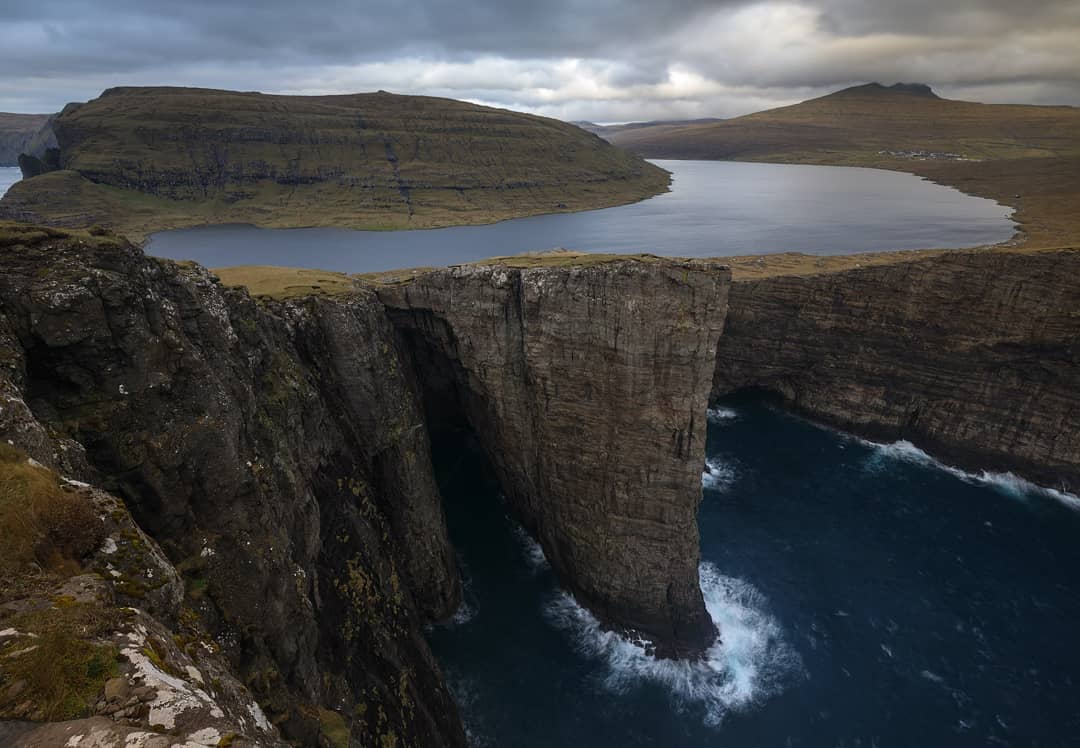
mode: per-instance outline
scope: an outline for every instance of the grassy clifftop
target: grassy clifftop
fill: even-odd
[[[9,217],[70,226],[101,223],[138,237],[156,229],[211,223],[245,222],[274,227],[319,225],[382,229],[427,227],[486,222],[527,215],[604,207],[642,199],[667,189],[667,173],[571,125],[554,120],[451,100],[384,93],[307,97],[178,88],[117,88],[86,104],[69,106],[54,122],[63,170],[20,182],[0,203],[0,212]]]

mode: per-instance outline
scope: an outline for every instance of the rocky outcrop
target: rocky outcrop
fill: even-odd
[[[705,610],[698,581],[698,537],[696,519],[706,427],[704,416],[716,342],[723,328],[728,271],[701,263],[629,260],[584,267],[515,268],[504,265],[450,268],[378,291],[413,353],[435,420],[456,415],[471,426],[490,459],[511,507],[537,539],[562,582],[607,624],[632,631],[654,642],[663,654],[694,654],[711,644],[716,631]]]
[[[1080,378],[1080,286],[1075,279],[1080,267],[1080,250],[1031,253],[994,251],[949,253],[927,259],[818,275],[774,277],[733,283],[726,329],[719,346],[713,397],[744,388],[761,388],[778,394],[796,411],[855,433],[881,440],[907,439],[950,462],[973,469],[1013,471],[1047,485],[1075,491],[1080,485],[1080,402],[1075,395]]]
[[[0,436],[24,448],[36,461],[116,494],[181,574],[186,588],[184,604],[240,681],[250,686],[267,718],[287,738],[305,744],[461,745],[465,736],[422,634],[423,623],[450,615],[460,599],[459,583],[430,469],[426,434],[409,372],[394,353],[394,333],[375,295],[361,291],[336,301],[313,299],[286,305],[257,306],[245,293],[225,291],[204,269],[148,259],[137,248],[111,237],[69,237],[29,232],[4,247],[0,292],[0,343],[5,404],[0,414]],[[126,584],[145,594],[147,580],[131,579]]]

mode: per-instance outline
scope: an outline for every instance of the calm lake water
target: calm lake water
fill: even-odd
[[[0,167],[0,197],[2,197],[13,184],[21,179],[21,170],[17,167]]]
[[[316,229],[271,230],[239,225],[214,226],[159,233],[150,237],[147,252],[172,259],[191,259],[211,267],[256,264],[308,267],[349,272],[364,272],[427,265],[444,265],[555,247],[620,253],[639,252],[692,257],[724,256],[792,251],[829,254],[921,248],[974,246],[1008,240],[1014,232],[1010,209],[910,175],[873,169],[703,161],[656,161],[675,175],[671,192],[631,205],[579,213],[530,217],[483,226],[387,232]]]
[[[434,443],[451,534],[466,574],[466,602],[451,625],[435,627],[428,634],[477,746],[719,746],[739,748],[766,746],[1076,746],[1080,728],[1080,649],[1075,642],[1080,605],[1080,511],[1076,501],[1000,476],[974,476],[946,468],[907,444],[875,445],[814,426],[753,399],[739,399],[711,411],[703,499],[699,514],[702,549],[701,581],[707,605],[723,636],[704,662],[693,665],[654,661],[634,646],[598,629],[593,618],[560,589],[538,548],[507,514],[482,459],[456,441]]]

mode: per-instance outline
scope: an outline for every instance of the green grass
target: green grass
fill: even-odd
[[[270,227],[329,226],[386,230],[484,223],[541,213],[591,209],[641,200],[668,189],[668,173],[573,126],[555,120],[451,100],[380,93],[313,97],[278,96],[194,89],[112,89],[93,101],[68,111],[54,122],[65,170],[19,182],[0,203],[0,212],[26,220],[62,226],[108,225],[136,239],[156,230],[211,223],[241,222]]]
[[[105,681],[118,673],[118,651],[114,646],[86,640],[67,628],[51,625],[44,628],[35,640],[23,641],[33,647],[31,651],[16,655],[8,654],[0,666],[0,678],[6,684],[20,682],[24,684],[18,696],[21,701],[31,702],[44,720],[53,721],[74,719],[87,716],[104,688]],[[8,710],[3,706],[0,702],[0,715]]]

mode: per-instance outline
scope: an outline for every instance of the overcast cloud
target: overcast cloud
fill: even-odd
[[[1080,104],[1080,3],[1075,0],[810,0],[806,2],[723,0],[424,0],[376,3],[339,0],[32,0],[4,0],[0,5],[0,111],[52,112],[70,101],[84,101],[115,85],[189,85],[283,93],[342,93],[378,90],[446,96],[570,119],[600,122],[735,115],[805,99],[847,85],[873,80],[927,82],[945,96],[992,102]]]

